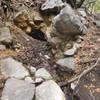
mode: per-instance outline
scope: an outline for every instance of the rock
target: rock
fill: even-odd
[[[38,78],[42,78],[46,80],[52,79],[52,77],[49,73],[45,68],[41,68],[37,70],[35,74],[35,77]]]
[[[57,67],[62,71],[67,72],[69,72],[69,73],[74,71],[75,69],[75,61],[74,57],[67,57],[69,58],[60,59],[55,63],[60,66]]]
[[[72,35],[76,35],[81,33],[85,33],[83,32],[87,31],[87,29],[83,23],[81,21],[80,17],[77,15],[76,14],[72,8],[71,9],[70,5],[66,4],[66,7],[61,10],[60,14],[59,14],[55,17],[54,18],[52,21],[53,22],[53,26],[55,27],[58,32],[67,35],[65,34],[69,35],[67,34]]]
[[[32,79],[31,77],[26,77],[25,80],[27,83],[32,83],[30,84],[35,83]]]
[[[67,56],[72,56],[76,53],[77,49],[78,48],[74,47],[64,52],[64,55]]]
[[[60,9],[64,6],[64,2],[63,4],[62,0],[46,0],[46,2],[42,5],[41,10],[44,11],[48,12],[52,11],[55,12],[53,11],[58,11],[58,9]]]
[[[3,27],[1,28],[0,29],[0,42],[3,42],[7,44],[12,43],[12,39],[9,28],[7,27]]]
[[[75,48],[79,49],[83,46],[82,45],[78,43],[74,43]]]
[[[75,94],[79,99],[80,100],[93,100],[93,96],[92,98],[90,91],[82,84],[80,84],[75,88],[74,92],[75,90]],[[100,99],[96,99],[94,100],[98,100]],[[99,94],[99,96],[100,96],[100,95]]]
[[[78,8],[80,9],[77,9],[78,12],[80,16],[85,17],[87,17],[87,15],[84,9]]]
[[[44,57],[48,60],[51,58],[47,55],[44,55]]]
[[[35,87],[34,84],[29,84],[26,82],[22,80],[11,78],[12,79],[8,79],[5,84],[2,94],[1,100],[33,100]]]
[[[43,18],[42,17],[38,11],[34,11],[33,15],[34,13],[34,22],[37,23],[38,22],[39,23],[43,22]]]
[[[6,48],[6,46],[4,45],[0,45],[0,50],[5,50]]]
[[[30,68],[30,72],[33,76],[35,74],[36,70],[36,68],[32,66],[30,66],[29,70]]]
[[[89,22],[83,17],[80,17],[80,18],[82,22],[85,26],[88,26]]]
[[[28,23],[28,18],[29,18],[28,14],[26,10],[22,10],[20,11],[16,14],[14,18],[14,22],[18,27],[23,28],[27,28],[28,24],[27,21]]]
[[[72,90],[75,90],[76,86],[74,83],[71,83],[71,86],[70,86]]]
[[[100,20],[96,19],[94,19],[94,23],[99,29],[100,27]]]
[[[61,89],[60,88],[53,80],[49,80],[49,81],[44,82],[40,85],[37,87],[36,88],[36,100],[65,100],[65,96]]]
[[[24,78],[24,77],[29,75],[29,73],[28,72],[22,64],[22,63],[19,62],[11,58],[5,58],[7,59],[3,59],[2,62],[1,67],[1,71],[4,76],[8,78],[8,77],[12,77],[21,79]]]
[[[44,80],[41,78],[36,78],[35,83],[42,83]]]
[[[55,45],[56,45],[62,42],[60,38],[58,37],[52,37],[50,42]]]

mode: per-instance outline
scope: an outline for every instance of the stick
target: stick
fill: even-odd
[[[73,78],[66,83],[65,82],[61,84],[60,83],[60,87],[64,87],[73,82],[77,80],[79,81],[80,79],[81,78],[85,75],[87,74],[94,69],[97,65],[100,59],[97,59],[96,63],[92,66],[85,70],[79,75]]]
[[[91,71],[95,68],[99,61],[99,59],[97,59],[96,63],[92,66],[85,70],[79,75],[73,78],[66,83],[69,84],[78,79],[82,77],[87,74],[87,73]]]

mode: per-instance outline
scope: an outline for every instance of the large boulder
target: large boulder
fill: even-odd
[[[5,84],[2,94],[1,100],[33,100],[34,95],[35,85],[34,84],[30,84],[28,83],[23,80],[22,80],[11,78],[12,79],[8,79]]]
[[[65,100],[65,98],[64,94],[60,88],[53,80],[49,80],[49,81],[44,82],[40,85],[37,87],[36,88],[36,100]]]
[[[64,6],[64,2],[63,4],[62,0],[46,0],[46,2],[42,5],[41,10],[44,11],[48,12],[52,11],[56,11]]]
[[[74,35],[82,33],[87,32],[87,30],[86,26],[82,23],[80,18],[71,7],[70,5],[66,4],[66,7],[61,10],[60,14],[59,14],[55,17],[54,18],[52,21],[54,26],[58,32],[66,35],[67,34]]]
[[[28,72],[22,64],[22,63],[19,62],[11,58],[6,58],[2,60],[1,69],[2,74],[7,78],[10,77],[19,78],[20,79],[24,78],[24,77],[29,75],[29,73]]]

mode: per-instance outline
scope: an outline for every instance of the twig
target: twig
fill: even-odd
[[[77,80],[79,81],[83,76],[87,74],[94,69],[97,65],[100,59],[97,59],[96,63],[92,66],[85,70],[79,75],[73,78],[67,82],[65,83],[60,84],[60,87],[64,87],[73,82]]]
[[[92,68],[95,68],[99,61],[99,59],[97,59],[96,63],[92,66],[85,70],[79,75],[73,78],[67,82],[67,84],[71,83],[76,80],[79,79],[88,73],[94,69]]]

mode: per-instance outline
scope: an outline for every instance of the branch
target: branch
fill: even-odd
[[[80,79],[81,78],[85,75],[87,74],[95,68],[99,62],[100,59],[97,59],[96,63],[92,66],[85,70],[79,75],[73,78],[66,83],[63,83],[59,86],[64,87],[73,82],[77,80],[79,81]]]
[[[79,79],[90,72],[91,71],[96,67],[99,61],[99,58],[94,65],[85,70],[79,75],[78,76],[73,78],[67,82],[68,84],[71,83],[76,80]]]

